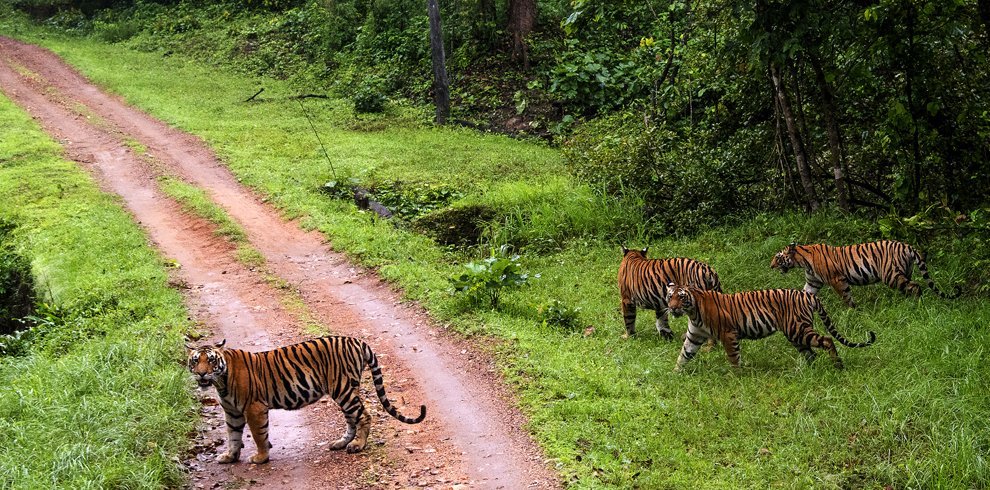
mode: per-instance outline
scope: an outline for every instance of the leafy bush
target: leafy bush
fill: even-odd
[[[410,220],[446,206],[450,203],[460,198],[462,194],[459,190],[441,185],[425,182],[386,181],[374,185],[371,190],[375,200],[388,208],[393,214],[405,219]]]
[[[581,307],[572,307],[565,304],[558,300],[554,299],[536,306],[537,316],[543,327],[558,327],[572,330],[579,326],[580,313]]]
[[[355,112],[360,114],[375,113],[380,113],[384,112],[387,99],[378,87],[373,83],[366,82],[359,85],[350,97],[353,103]]]
[[[668,233],[689,234],[714,224],[722,223],[734,215],[782,207],[784,203],[780,191],[779,175],[766,163],[765,152],[766,142],[771,140],[768,128],[760,126],[736,131],[728,137],[701,129],[674,129],[645,122],[641,114],[625,112],[600,118],[579,128],[563,148],[570,172],[607,195],[630,193],[639,195],[645,204],[642,210],[643,218],[649,222],[652,234]]]
[[[955,211],[944,205],[933,205],[907,218],[893,213],[876,221],[882,237],[911,243],[923,253],[955,261],[965,257],[965,280],[972,285],[971,289],[983,294],[990,292],[990,234],[990,208],[980,208],[966,213]]]
[[[34,281],[30,261],[15,250],[10,239],[10,234],[16,225],[11,221],[0,218],[0,334],[9,334],[21,328],[22,324],[17,320],[31,313],[34,301]]]
[[[529,275],[523,272],[517,255],[509,257],[498,257],[493,252],[491,257],[480,262],[471,262],[463,265],[468,270],[450,279],[454,294],[464,294],[471,302],[477,304],[486,299],[491,309],[497,309],[503,292],[520,288],[528,283]],[[539,273],[533,277],[539,277]]]

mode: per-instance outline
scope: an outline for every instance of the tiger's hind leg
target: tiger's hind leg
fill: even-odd
[[[895,273],[888,282],[888,286],[898,290],[905,294],[915,297],[919,297],[921,294],[921,286],[916,282],[912,281],[909,274]]]
[[[805,357],[810,364],[817,357],[811,348],[816,348],[826,351],[837,369],[843,369],[843,363],[839,357],[833,340],[831,337],[820,335],[809,325],[797,329],[796,335],[788,339]]]
[[[330,444],[330,449],[337,450],[346,448],[348,453],[359,452],[365,448],[370,431],[371,418],[357,392],[358,383],[356,382],[342,392],[335,400],[341,408],[344,413],[347,429],[340,439]]]
[[[800,342],[792,342],[792,345],[805,357],[806,361],[809,365],[817,358],[817,354],[808,346]]]
[[[622,300],[621,305],[621,310],[625,326],[625,333],[622,337],[627,338],[635,335],[636,305],[632,302],[627,302],[626,300]]]

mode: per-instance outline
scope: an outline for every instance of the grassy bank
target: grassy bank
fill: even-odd
[[[602,198],[568,176],[558,151],[535,144],[461,130],[432,128],[413,112],[371,119],[356,119],[341,101],[307,100],[334,167],[324,158],[293,93],[277,80],[251,80],[175,57],[133,52],[110,45],[49,35],[32,38],[55,50],[97,82],[158,117],[205,138],[245,183],[258,189],[288,215],[328,235],[334,247],[377,269],[455,330],[501,338],[501,364],[531,418],[531,429],[569,483],[578,488],[722,488],[979,487],[990,478],[985,456],[990,444],[987,353],[989,306],[977,297],[945,302],[929,294],[915,301],[879,285],[853,290],[860,309],[847,310],[832,291],[822,292],[826,306],[844,335],[855,342],[875,330],[879,341],[869,349],[839,349],[847,368],[837,372],[827,361],[808,366],[782,336],[742,343],[743,369],[733,372],[720,351],[700,354],[681,375],[671,372],[680,344],[659,339],[652,327],[652,313],[640,314],[637,339],[622,339],[615,276],[623,240],[633,246],[650,245],[654,256],[692,256],[712,263],[729,291],[774,287],[800,287],[802,276],[770,273],[771,255],[791,240],[843,244],[877,238],[873,223],[837,216],[761,216],[732,228],[716,229],[690,239],[645,238],[634,207],[623,207],[621,199]],[[464,249],[441,247],[426,237],[359,212],[351,202],[331,199],[318,190],[325,181],[354,176],[366,181],[418,181],[453,187],[463,194],[455,204],[483,203],[499,216],[481,246]],[[527,271],[542,274],[529,287],[507,296],[500,311],[479,310],[448,294],[448,278],[468,262],[506,243],[514,244]],[[580,323],[571,329],[541,325],[534,307],[554,299],[580,309]],[[948,285],[967,265],[965,255],[946,256],[930,264],[937,283]],[[259,102],[243,103],[261,84],[267,89]],[[684,332],[686,320],[673,321],[675,332]]]
[[[187,319],[179,295],[167,286],[162,260],[149,248],[146,238],[114,199],[100,193],[86,173],[61,157],[61,149],[29,117],[0,95],[0,214],[20,224],[14,232],[21,253],[31,259],[33,271],[40,282],[39,298],[49,305],[38,313],[44,320],[35,330],[25,354],[0,358],[0,488],[160,488],[180,485],[184,479],[176,457],[186,445],[185,435],[193,426],[192,398],[188,394],[188,378],[182,367],[181,334]]]

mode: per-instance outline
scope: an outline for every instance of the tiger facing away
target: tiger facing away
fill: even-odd
[[[618,284],[621,301],[621,310],[625,325],[626,337],[635,335],[635,326],[637,307],[656,310],[656,329],[661,336],[667,339],[673,339],[673,333],[669,326],[667,311],[667,284],[672,282],[679,284],[692,285],[700,288],[721,291],[720,279],[715,271],[706,263],[687,258],[647,259],[648,247],[641,250],[632,250],[622,247],[623,257],[618,270]]]
[[[821,287],[827,284],[840,294],[849,307],[856,308],[850,292],[850,285],[860,286],[881,282],[904,293],[917,297],[921,295],[920,284],[911,280],[913,264],[917,263],[923,277],[936,294],[945,299],[952,299],[959,296],[960,290],[957,286],[954,295],[947,295],[936,287],[929,274],[926,263],[916,249],[907,244],[890,240],[839,247],[834,247],[822,244],[800,245],[793,243],[776,254],[771,262],[771,268],[780,270],[783,275],[792,268],[800,267],[804,269],[806,281],[804,288],[806,292],[817,294]]]
[[[806,359],[809,364],[817,357],[812,348],[825,349],[839,370],[843,367],[832,338],[820,335],[814,331],[814,312],[818,313],[829,332],[844,346],[856,348],[870,346],[875,340],[875,333],[869,332],[870,340],[860,343],[852,343],[842,337],[832,323],[817,296],[799,290],[783,289],[750,291],[732,294],[724,294],[717,291],[708,291],[689,286],[682,286],[671,283],[668,287],[668,307],[675,316],[686,314],[689,318],[688,331],[674,371],[680,371],[686,363],[693,358],[702,344],[711,337],[716,337],[723,345],[729,361],[733,367],[739,367],[739,340],[764,338],[780,330]]]
[[[224,347],[225,340],[213,345],[194,347],[188,345],[188,367],[201,388],[215,386],[225,415],[228,437],[227,452],[217,458],[218,463],[233,463],[239,459],[244,425],[248,425],[257,446],[257,453],[249,458],[250,463],[260,464],[268,461],[270,445],[268,438],[268,410],[273,409],[295,410],[317,401],[329,394],[344,412],[347,428],[343,436],[329,446],[336,450],[346,448],[348,453],[359,452],[366,446],[372,420],[359,395],[360,380],[366,364],[370,369],[377,395],[385,410],[399,421],[409,424],[420,423],[425,417],[427,407],[421,405],[419,417],[411,418],[401,415],[387,398],[377,357],[366,343],[355,338],[332,336],[318,338],[264,352],[252,352]]]

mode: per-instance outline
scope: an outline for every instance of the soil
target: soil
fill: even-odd
[[[526,422],[486,350],[446,330],[371,272],[350,264],[317,233],[302,230],[296,223],[286,220],[250,189],[244,188],[202,140],[164,124],[98,88],[48,50],[0,36],[0,90],[28,113],[65,148],[66,156],[90,172],[105,191],[116,194],[163,256],[176,262],[170,283],[183,292],[191,318],[210,334],[203,341],[226,339],[229,346],[258,351],[307,339],[306,326],[314,320],[337,334],[358,337],[368,342],[380,358],[389,395],[403,413],[415,416],[421,403],[428,406],[427,420],[417,425],[404,425],[383,412],[368,378],[363,386],[364,401],[374,417],[368,449],[355,455],[326,448],[345,428],[339,408],[327,399],[298,411],[271,411],[270,433],[273,446],[270,463],[255,466],[245,461],[256,449],[248,433],[240,463],[222,466],[213,461],[226,444],[223,417],[213,390],[195,392],[201,402],[202,426],[191,438],[186,462],[191,488],[559,488],[561,484],[538,446],[524,429]],[[157,186],[164,174],[201,188],[244,229],[251,245],[265,256],[265,265],[254,269],[235,259],[235,245],[215,235],[215,225],[186,212]],[[148,150],[143,154],[134,153],[134,140]]]

